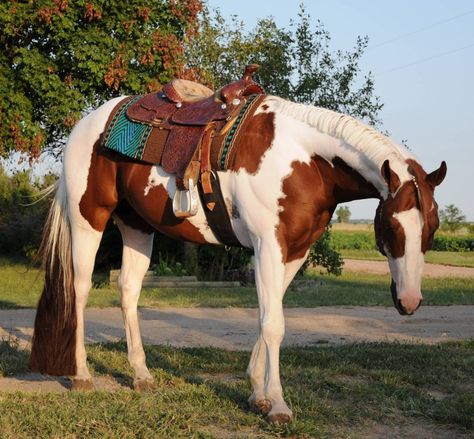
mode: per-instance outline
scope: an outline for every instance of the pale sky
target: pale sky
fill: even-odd
[[[396,142],[407,139],[410,147],[428,172],[437,168],[442,160],[446,160],[448,167],[447,179],[437,190],[436,198],[440,207],[453,203],[459,207],[470,221],[474,220],[474,29],[474,0],[400,0],[394,1],[352,0],[306,0],[305,5],[313,20],[320,19],[332,36],[334,49],[351,49],[358,35],[367,35],[370,39],[368,48],[361,64],[363,72],[373,71],[376,93],[385,105],[380,115],[383,122],[383,129],[388,130]],[[225,17],[235,13],[249,29],[253,28],[259,18],[273,16],[279,26],[288,27],[291,18],[297,18],[299,0],[238,0],[208,0],[208,6],[219,8]],[[376,201],[368,200],[349,203],[354,218],[373,218],[376,205]]]

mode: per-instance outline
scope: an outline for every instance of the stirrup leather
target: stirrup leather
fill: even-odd
[[[175,216],[179,218],[184,218],[196,215],[198,208],[198,193],[197,188],[194,184],[193,179],[188,179],[188,190],[182,190],[176,189],[173,199],[173,211]],[[183,201],[185,202],[183,207]]]

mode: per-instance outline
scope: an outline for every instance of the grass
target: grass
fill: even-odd
[[[389,292],[390,276],[348,272],[339,277],[327,276],[308,277],[301,285],[293,284],[285,296],[285,307],[310,307],[336,305],[375,305],[392,306],[391,297]],[[148,288],[143,290],[139,304],[143,307],[258,307],[255,287],[238,287],[217,289],[203,288],[185,288],[181,289],[161,288]],[[4,264],[0,268],[0,308],[6,309],[36,306],[42,286],[42,275],[37,269],[27,270],[23,264]],[[469,278],[424,278],[423,283],[424,304],[433,305],[474,305],[474,293],[473,280]],[[87,306],[94,307],[102,307],[119,306],[119,295],[117,290],[106,285],[92,288]]]
[[[425,260],[428,263],[455,266],[474,267],[474,252],[459,252],[437,251],[431,251],[426,253]],[[376,250],[344,249],[340,251],[344,259],[352,259],[369,260],[384,261],[387,259]]]
[[[389,438],[392,427],[414,424],[448,437],[467,436],[474,426],[474,379],[472,373],[474,366],[474,340],[441,344],[436,346],[379,343],[281,349],[281,371],[286,398],[295,415],[294,421],[287,426],[270,426],[259,416],[249,412],[246,403],[251,390],[244,373],[250,354],[246,352],[228,351],[212,348],[176,348],[157,346],[145,346],[150,369],[158,384],[158,391],[140,394],[127,390],[110,393],[103,392],[50,394],[0,393],[0,438],[38,437],[89,437],[94,438],[155,437],[282,437],[353,438],[368,437],[375,426],[385,427]],[[129,385],[131,373],[124,343],[87,345],[90,368],[94,374],[113,376]],[[27,353],[0,342],[0,376],[25,371]],[[11,359],[7,366],[3,359],[5,355]]]

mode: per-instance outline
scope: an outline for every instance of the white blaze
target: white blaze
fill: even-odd
[[[421,245],[423,222],[423,218],[421,213],[417,208],[414,208],[392,215],[400,223],[404,230],[405,236],[405,243],[404,256],[397,258],[388,257],[392,277],[396,283],[399,297],[415,294],[420,296],[421,283],[421,279],[424,263],[424,256],[421,250]]]

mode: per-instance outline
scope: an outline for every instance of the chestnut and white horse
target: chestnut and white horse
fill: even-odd
[[[285,331],[282,301],[286,289],[307,257],[310,246],[321,236],[338,203],[359,199],[376,198],[380,200],[375,219],[376,238],[380,250],[387,256],[392,276],[392,293],[395,306],[401,314],[413,314],[422,301],[420,286],[425,252],[431,247],[433,235],[438,226],[437,204],[434,200],[434,189],[445,177],[447,165],[443,162],[438,170],[427,174],[409,151],[351,117],[320,108],[293,103],[269,95],[260,105],[245,132],[240,135],[235,159],[226,172],[218,172],[224,198],[228,206],[232,226],[241,245],[254,248],[259,306],[259,333],[247,370],[254,391],[248,402],[256,409],[267,414],[270,421],[288,422],[293,414],[284,401],[279,372],[279,350]],[[72,376],[74,388],[87,388],[92,386],[84,344],[84,312],[90,288],[95,256],[107,221],[113,216],[123,236],[123,255],[119,286],[130,363],[134,371],[134,387],[139,390],[153,387],[153,379],[146,365],[137,316],[137,305],[143,277],[149,266],[154,229],[170,236],[199,243],[220,244],[207,224],[201,205],[196,216],[180,220],[173,215],[172,200],[176,189],[174,176],[168,175],[159,167],[133,161],[101,147],[100,138],[110,113],[119,100],[113,99],[80,121],[71,133],[64,155],[63,170],[45,228],[43,242],[46,276],[44,290],[38,307],[31,359],[31,368],[43,373]]]

